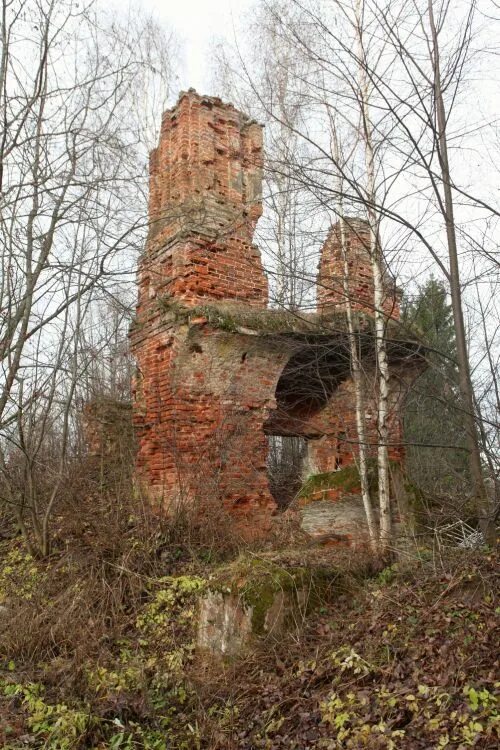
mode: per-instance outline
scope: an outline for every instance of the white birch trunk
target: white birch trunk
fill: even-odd
[[[377,526],[370,491],[368,477],[367,444],[365,418],[365,400],[363,386],[361,361],[357,343],[356,329],[351,301],[349,281],[349,270],[347,254],[345,226],[343,211],[342,187],[342,179],[339,173],[337,189],[337,213],[339,220],[341,253],[343,261],[343,287],[346,303],[346,314],[348,326],[351,371],[354,387],[356,424],[359,443],[359,471],[363,505],[365,513],[371,546],[375,549],[377,545]],[[335,162],[339,165],[340,152],[335,123],[331,123]]]
[[[375,160],[369,101],[370,95],[363,41],[362,14],[362,0],[358,0],[356,10],[356,19],[359,49],[359,65],[362,133],[365,149],[365,163],[367,175],[366,200],[370,231],[370,256],[374,287],[374,304],[375,338],[378,394],[377,417],[378,444],[377,451],[378,485],[380,520],[379,519],[380,542],[383,549],[387,549],[392,539],[392,520],[390,496],[388,441],[389,370],[385,334],[385,316],[383,310],[384,295],[382,258],[379,240],[379,224],[376,206]]]

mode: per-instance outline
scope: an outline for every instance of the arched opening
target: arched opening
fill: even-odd
[[[277,409],[284,412],[307,418],[324,407],[339,384],[349,371],[349,358],[343,347],[333,346],[330,339],[323,341],[317,341],[301,349],[292,356],[285,367],[279,379],[276,390]]]
[[[342,342],[332,343],[331,337],[316,337],[313,341],[294,352],[283,369],[275,389],[276,405],[263,427],[269,441],[268,476],[270,490],[280,509],[286,509],[302,485],[305,464],[308,456],[308,442],[322,438],[328,428],[321,415],[340,383],[350,375],[350,365],[349,354]]]

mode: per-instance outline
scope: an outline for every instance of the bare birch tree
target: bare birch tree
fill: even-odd
[[[340,171],[337,175],[336,197],[336,210],[340,233],[340,245],[343,262],[343,284],[349,340],[351,372],[354,385],[356,425],[359,442],[359,472],[362,497],[370,541],[373,547],[377,549],[379,534],[370,489],[368,470],[368,442],[367,438],[365,397],[363,381],[363,372],[359,342],[359,336],[353,311],[350,274],[343,203],[343,193],[342,176]],[[335,163],[341,164],[341,148],[334,119],[330,115],[330,122],[333,157]]]
[[[306,144],[309,159],[296,159],[290,170],[307,195],[317,232],[328,214],[334,213],[339,189],[344,204],[367,212],[372,232],[372,255],[376,294],[374,313],[377,323],[377,340],[381,339],[386,322],[380,310],[381,275],[386,271],[380,262],[382,249],[395,260],[398,247],[401,269],[407,257],[416,262],[421,278],[433,270],[446,280],[452,299],[457,340],[461,398],[457,408],[467,414],[468,452],[478,519],[486,538],[493,542],[494,532],[483,480],[484,471],[494,472],[485,447],[495,429],[495,419],[479,412],[479,378],[489,377],[488,393],[495,392],[491,363],[495,361],[494,321],[486,320],[482,309],[494,310],[484,298],[484,291],[492,286],[496,271],[494,234],[499,214],[498,200],[477,179],[473,188],[463,162],[454,169],[449,147],[473,138],[483,161],[488,158],[480,139],[493,133],[489,120],[474,122],[464,96],[471,89],[466,73],[470,64],[478,65],[480,51],[473,35],[477,32],[476,3],[460,3],[453,13],[449,2],[432,3],[427,0],[386,4],[373,0],[340,0],[328,4],[305,0],[291,0],[284,14],[282,3],[262,0],[267,13],[274,18],[277,43],[294,51],[304,64],[296,66],[304,96],[303,116],[299,122],[287,123],[269,99],[262,109]],[[325,138],[324,117],[330,119],[329,111],[335,112],[342,132],[357,130],[360,145],[347,164],[332,157]],[[379,351],[378,371],[382,375],[379,417],[379,469],[387,450],[383,351]],[[481,365],[482,355],[474,341],[467,340],[465,305],[469,324],[482,334],[487,365]],[[383,507],[388,489],[387,474],[382,468],[380,489]],[[479,277],[482,285],[481,305],[473,299],[473,290]],[[390,520],[382,521],[382,536],[389,537]],[[341,189],[327,177],[339,173],[342,178]],[[415,280],[415,270],[407,270],[407,277]]]
[[[388,431],[389,370],[386,341],[386,317],[384,311],[384,275],[380,239],[380,216],[377,211],[375,150],[370,102],[370,85],[367,73],[367,59],[364,36],[363,4],[361,0],[357,0],[354,17],[358,49],[359,77],[359,95],[361,122],[361,137],[364,149],[366,172],[366,205],[370,231],[370,243],[369,252],[374,284],[374,297],[375,343],[377,367],[377,424],[378,436],[377,457],[380,542],[383,548],[388,548],[392,539],[392,521],[389,474]]]

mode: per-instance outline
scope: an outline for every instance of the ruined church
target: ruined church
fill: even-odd
[[[138,480],[154,504],[167,508],[178,502],[196,503],[203,508],[208,498],[225,508],[238,527],[253,536],[267,532],[277,505],[271,489],[268,466],[269,439],[273,436],[302,438],[305,446],[304,474],[325,475],[355,464],[358,447],[338,224],[333,226],[321,251],[317,280],[317,311],[311,314],[269,308],[267,277],[253,235],[262,210],[263,127],[218,98],[202,96],[189,89],[163,117],[159,142],[150,157],[149,235],[139,264],[137,313],[131,332],[131,345],[137,368],[134,389],[133,416],[138,448],[136,468]],[[366,392],[366,416],[370,451],[376,452],[377,434],[376,371],[373,325],[373,280],[368,252],[369,232],[365,219],[346,219],[350,291],[358,323]],[[384,307],[387,318],[390,377],[389,452],[393,463],[403,460],[401,406],[408,387],[420,370],[422,356],[417,343],[405,340],[399,333],[399,292],[387,274]],[[338,490],[322,487],[320,501],[328,504],[343,503]]]

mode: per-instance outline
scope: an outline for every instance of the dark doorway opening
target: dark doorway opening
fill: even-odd
[[[268,462],[268,479],[271,492],[280,509],[287,508],[300,489],[304,479],[304,465],[308,450],[308,441],[321,438],[325,431],[324,425],[315,418],[326,406],[339,385],[350,373],[350,363],[344,340],[332,341],[331,337],[318,336],[294,353],[287,362],[277,383],[275,394],[277,406],[270,414],[263,428],[269,440]]]

